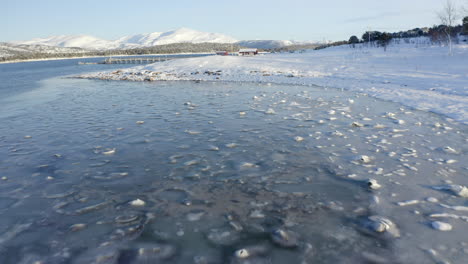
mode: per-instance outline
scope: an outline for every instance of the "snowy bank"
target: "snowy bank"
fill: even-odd
[[[381,48],[355,47],[343,46],[297,54],[274,54],[252,57],[230,57],[218,56],[175,60],[111,72],[103,72],[81,75],[80,78],[139,81],[178,80],[213,81],[236,81],[327,86],[367,93],[378,98],[398,102],[418,109],[440,113],[464,123],[468,123],[468,44],[459,44],[454,47],[454,55],[449,57],[447,47],[418,43],[393,44],[385,51]]]

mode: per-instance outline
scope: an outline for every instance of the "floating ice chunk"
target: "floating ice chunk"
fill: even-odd
[[[219,147],[215,146],[210,146],[209,149],[211,151],[219,151]]]
[[[293,139],[297,142],[301,142],[304,141],[304,138],[300,136],[297,136]]]
[[[341,132],[339,131],[336,131],[332,132],[332,135],[337,136],[343,136],[345,135]]]
[[[433,214],[429,215],[429,217],[434,218],[447,218],[460,219],[460,216],[455,214],[443,213],[435,213],[437,214]]]
[[[297,234],[290,231],[285,230],[281,229],[275,229],[271,234],[271,238],[273,242],[274,243],[281,247],[288,248],[292,248],[297,247],[299,243]]]
[[[274,110],[275,109],[270,108],[266,110],[265,113],[266,114],[271,114],[272,115],[276,113]]]
[[[420,201],[418,200],[407,200],[409,201],[398,202],[397,205],[401,206],[405,206],[414,205],[420,203]]]
[[[236,143],[228,143],[230,144],[226,144],[226,147],[230,148],[234,148],[238,146],[237,145]]]
[[[354,104],[354,100],[352,99],[348,99],[348,101],[350,104]]]
[[[26,139],[31,139],[33,137],[29,135],[27,135],[23,137]]]
[[[1,180],[5,181],[9,179],[5,176],[4,176],[0,178],[2,179]]]
[[[447,153],[456,154],[459,152],[457,151],[451,147],[449,146],[447,146],[443,148],[443,152],[444,151]]]
[[[442,190],[449,191],[458,196],[468,198],[468,188],[465,186],[453,184],[451,185],[435,186],[431,187],[436,190]]]
[[[417,168],[406,163],[403,163],[405,164],[401,164],[408,169],[412,170],[413,171],[418,171],[418,169]]]
[[[73,232],[79,231],[84,229],[84,227],[85,229],[87,225],[85,224],[79,223],[81,224],[75,224],[71,226],[70,225],[70,230]]]
[[[235,257],[240,259],[244,259],[257,256],[266,255],[268,251],[268,246],[264,245],[253,245],[255,246],[251,246],[240,249],[236,251],[235,251],[234,255]],[[255,261],[251,262],[244,262],[247,263],[258,263]]]
[[[245,116],[246,114],[246,112],[242,111],[240,112],[239,113],[240,116]]]
[[[369,179],[367,182],[368,187],[371,189],[376,190],[381,188],[382,186],[376,181],[378,180],[373,179]]]
[[[363,127],[364,125],[364,124],[357,122],[353,122],[352,125],[354,127]]]
[[[256,164],[248,162],[245,162],[241,164],[241,168],[253,168],[258,167]]]
[[[396,225],[390,220],[387,218],[380,216],[371,216],[367,219],[369,220],[368,225],[369,228],[374,231],[377,232],[381,233],[386,232],[394,237],[400,237],[400,232]]]
[[[373,172],[377,175],[379,175],[383,174],[383,170],[384,172],[383,168],[378,168]]]
[[[376,124],[374,127],[374,128],[378,129],[382,129],[386,127],[382,124]]]
[[[197,135],[201,133],[202,132],[190,130],[185,130],[185,132],[191,135]]]
[[[406,123],[404,120],[397,120],[396,123],[400,125],[402,125]]]
[[[437,203],[438,201],[438,199],[434,197],[428,197],[426,200],[429,202],[433,203]]]
[[[145,121],[135,121],[137,122],[135,123],[140,125],[145,123]]]
[[[236,256],[234,257],[240,258],[242,259],[247,258],[251,256],[248,250],[246,249],[240,249],[236,251],[234,255]]]
[[[445,208],[450,209],[457,211],[468,211],[468,207],[466,206],[453,206],[442,204],[440,204],[441,206]]]
[[[364,155],[360,155],[357,159],[362,163],[370,163],[372,159],[368,156]]]
[[[457,162],[459,161],[452,159],[448,159],[450,160],[446,160],[445,163],[448,164],[452,164]]]
[[[192,161],[188,161],[183,164],[186,166],[190,166],[198,164],[200,162],[197,160],[190,160]]]
[[[431,223],[432,228],[433,228],[440,231],[448,231],[452,230],[452,226],[450,224],[443,222],[439,221],[435,221]]]
[[[142,200],[141,199],[137,199],[132,201],[131,200],[130,205],[136,207],[140,207],[145,206],[146,203]]]
[[[116,150],[115,148],[114,148],[110,150],[105,152],[102,152],[102,154],[107,155],[111,155],[115,154]]]

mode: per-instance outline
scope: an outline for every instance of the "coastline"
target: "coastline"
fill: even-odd
[[[61,57],[63,58],[57,57],[52,58],[34,59],[16,60],[6,61],[0,62],[0,64],[9,64],[27,62],[49,61],[60,60],[82,59],[98,58],[117,57],[132,57],[153,56],[164,56],[185,55],[198,55],[211,54],[216,55],[213,53],[208,53],[202,52],[204,53],[182,53],[160,54],[153,54],[131,55],[121,55],[99,56],[91,56],[65,57]]]

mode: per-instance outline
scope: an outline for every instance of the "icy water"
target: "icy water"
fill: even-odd
[[[142,83],[102,81],[62,78],[88,71],[115,69],[122,65],[75,65],[75,60],[1,65],[0,134],[0,263],[445,263],[463,263],[467,258],[467,223],[464,210],[454,211],[459,218],[440,219],[431,214],[446,212],[447,206],[467,206],[466,199],[432,187],[453,184],[467,185],[467,127],[437,115],[408,109],[399,105],[340,90],[297,86],[221,83],[167,82]],[[383,233],[368,217],[377,215],[392,220]],[[430,225],[435,219],[451,223],[453,230],[448,232],[435,231]],[[369,178],[377,180],[381,188],[369,188]],[[419,201],[403,205],[395,204],[407,200]]]

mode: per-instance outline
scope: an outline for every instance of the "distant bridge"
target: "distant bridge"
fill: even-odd
[[[194,54],[180,55],[156,56],[146,57],[112,57],[108,58],[103,61],[98,63],[99,64],[145,64],[150,63],[161,62],[175,59],[190,58],[205,56],[209,56],[216,55],[213,53],[206,53],[208,54],[192,55]]]
[[[98,63],[101,64],[142,64],[160,62],[167,61],[175,58],[173,57],[134,57],[130,58],[126,57],[127,58],[108,58],[101,62]]]

